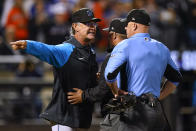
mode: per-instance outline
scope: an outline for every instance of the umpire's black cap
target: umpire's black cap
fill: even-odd
[[[128,14],[126,20],[127,25],[130,21],[133,22],[141,24],[148,26],[150,26],[151,19],[150,18],[150,17],[146,11],[141,9],[132,9]]]
[[[96,18],[95,19],[94,14],[92,10],[88,8],[82,8],[72,14],[72,23],[79,22],[89,22],[90,21],[99,22],[102,20],[98,18]]]
[[[120,18],[116,18],[112,20],[108,28],[102,29],[105,31],[110,31],[108,32],[112,31],[120,34],[126,34],[126,29],[125,31],[126,24],[125,20],[124,20]]]

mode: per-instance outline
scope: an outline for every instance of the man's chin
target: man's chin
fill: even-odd
[[[90,35],[87,36],[87,38],[93,40],[91,39],[95,39],[95,35],[90,34]]]
[[[87,37],[85,40],[86,42],[93,43],[95,41],[95,37]]]

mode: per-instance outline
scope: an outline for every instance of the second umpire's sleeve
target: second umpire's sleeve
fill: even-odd
[[[105,77],[106,81],[111,83],[117,80],[116,79],[116,78],[119,72],[123,66],[124,62],[125,64],[127,59],[127,54],[125,53],[128,53],[127,43],[125,41],[121,41],[117,46],[115,46],[114,50],[112,52],[109,60],[106,67],[105,72]]]

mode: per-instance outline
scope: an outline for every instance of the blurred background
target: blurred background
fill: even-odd
[[[107,34],[101,30],[109,25],[107,24],[114,18],[118,17],[125,18],[127,14],[127,12],[134,8],[143,9],[147,11],[150,15],[152,20],[150,30],[151,37],[164,43],[171,51],[171,56],[182,72],[184,79],[175,92],[166,99],[163,102],[166,114],[173,130],[174,131],[196,131],[196,49],[196,0],[0,0],[0,131],[6,130],[9,131],[35,131],[50,131],[50,128],[45,121],[39,119],[39,114],[44,110],[51,98],[53,82],[52,67],[49,65],[40,61],[34,57],[28,55],[21,51],[13,51],[10,47],[9,42],[19,40],[34,40],[54,45],[59,44],[68,39],[71,22],[71,13],[81,8],[86,7],[90,8],[94,11],[95,17],[102,19],[97,30],[97,39],[93,46],[97,53],[97,60],[100,66],[105,57],[108,44]],[[94,131],[98,130],[98,124],[103,118],[100,113],[99,103],[96,103],[93,118],[92,126],[90,130]]]

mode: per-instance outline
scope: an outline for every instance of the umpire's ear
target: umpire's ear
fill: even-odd
[[[113,39],[116,39],[117,37],[117,33],[115,31],[113,34]]]

